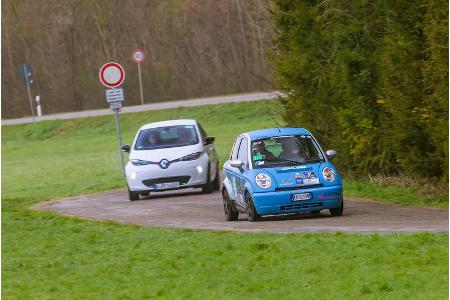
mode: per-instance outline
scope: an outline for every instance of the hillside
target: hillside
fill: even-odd
[[[137,66],[131,59],[131,52],[138,47],[146,52],[146,58],[142,67],[145,102],[154,102],[174,99],[263,90],[271,87],[270,68],[263,50],[271,43],[272,32],[269,22],[269,0],[197,1],[164,1],[160,0],[142,1],[71,0],[61,1],[19,1],[7,0],[2,2],[2,119],[30,115],[30,111],[25,87],[21,84],[18,72],[19,64],[28,63],[32,65],[35,82],[32,86],[32,95],[41,95],[44,113],[50,113],[100,108],[106,107],[103,88],[98,81],[98,68],[106,62],[114,60],[122,64],[127,71],[124,86],[126,97],[126,105],[139,104]]]

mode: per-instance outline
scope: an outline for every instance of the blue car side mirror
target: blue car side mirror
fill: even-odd
[[[335,150],[327,150],[326,153],[327,156],[330,160],[335,157],[337,153],[336,152]]]
[[[243,171],[243,167],[244,163],[242,161],[238,160],[232,160],[231,159],[230,164],[232,167],[237,168],[239,169],[242,174]]]

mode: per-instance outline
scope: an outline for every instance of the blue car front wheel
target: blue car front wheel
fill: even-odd
[[[251,222],[255,222],[261,220],[261,215],[257,213],[255,206],[251,197],[249,193],[246,193],[246,200],[248,208],[248,220]]]
[[[334,216],[342,216],[344,207],[344,201],[342,198],[341,205],[339,207],[335,208],[330,208],[329,210],[331,215]]]

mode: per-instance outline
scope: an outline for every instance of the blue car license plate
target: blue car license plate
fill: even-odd
[[[312,194],[310,193],[302,193],[298,194],[292,194],[291,196],[291,200],[294,201],[303,201],[310,200],[312,198]]]

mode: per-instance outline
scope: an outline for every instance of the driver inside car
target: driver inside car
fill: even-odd
[[[161,140],[159,132],[155,131],[154,131],[150,133],[148,137],[148,141],[149,145],[157,145],[161,143]]]
[[[258,154],[263,156],[264,160],[274,160],[275,158],[275,156],[268,150],[267,149],[264,143],[265,142],[261,142],[257,144],[256,149],[254,149],[254,155],[258,155]]]

